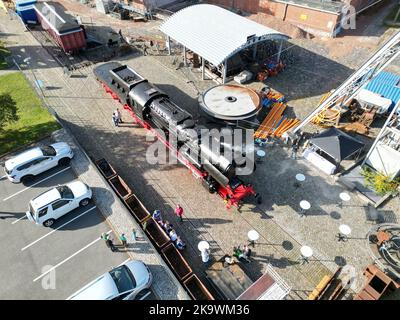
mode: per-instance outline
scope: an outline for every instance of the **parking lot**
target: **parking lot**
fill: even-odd
[[[2,244],[0,250],[0,269],[2,270],[0,299],[64,299],[72,294],[97,277],[130,259],[122,247],[116,252],[112,252],[99,237],[103,232],[112,233],[111,228],[106,222],[93,201],[88,205],[77,209],[60,218],[49,228],[37,225],[26,218],[25,212],[31,199],[43,192],[53,187],[78,180],[70,166],[54,168],[38,176],[32,181],[27,184],[14,184],[7,180],[2,169],[0,176],[0,240]],[[143,292],[141,298],[149,299],[155,296],[150,292]],[[113,234],[114,243],[119,243]],[[3,158],[0,166],[4,165]]]

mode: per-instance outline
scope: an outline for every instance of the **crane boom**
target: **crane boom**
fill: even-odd
[[[349,101],[381,71],[391,63],[400,53],[400,30],[388,41],[368,60],[342,84],[322,103],[311,113],[297,126],[292,129],[289,135],[295,135],[299,130],[305,126],[320,112],[326,108],[338,107],[338,103],[341,106]]]

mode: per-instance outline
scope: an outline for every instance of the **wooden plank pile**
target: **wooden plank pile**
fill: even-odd
[[[342,297],[346,290],[346,287],[349,282],[344,280],[339,277],[343,268],[340,266],[334,274],[330,275],[325,275],[316,287],[309,296],[307,300],[338,300]]]
[[[281,102],[273,103],[271,110],[255,133],[253,138],[265,139],[270,136],[280,138],[283,133],[300,123],[300,119],[290,119],[283,116],[283,114],[287,106],[286,104]]]

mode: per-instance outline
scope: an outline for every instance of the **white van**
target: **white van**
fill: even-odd
[[[79,207],[88,205],[92,197],[92,192],[89,186],[80,181],[77,181],[56,187],[47,191],[32,199],[29,204],[29,209],[26,213],[27,218],[39,225],[43,225],[49,227],[54,224],[55,221],[62,216]]]

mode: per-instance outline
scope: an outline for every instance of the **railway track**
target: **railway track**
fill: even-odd
[[[39,27],[34,28],[34,29],[27,26],[27,29],[32,35],[57,63],[62,67],[66,67],[69,71],[73,71],[81,68],[89,66],[93,64],[93,62],[86,58],[85,54],[83,53],[76,54],[72,56],[64,52],[58,45],[53,38],[51,38],[47,32]]]

